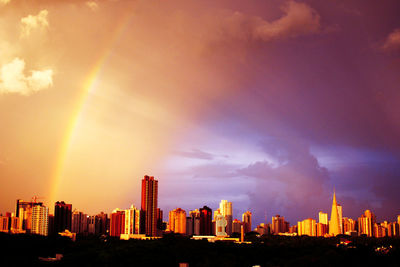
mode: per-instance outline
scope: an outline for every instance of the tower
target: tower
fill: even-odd
[[[146,175],[142,181],[141,209],[141,232],[149,236],[157,236],[157,212],[158,190],[158,181],[152,176],[150,177]]]
[[[335,191],[334,192],[333,197],[333,201],[332,206],[330,223],[329,228],[329,233],[331,236],[335,236],[340,234],[341,233],[340,228],[339,215],[336,198]]]
[[[55,204],[54,225],[54,229],[56,234],[57,234],[66,230],[67,228],[70,232],[71,230],[72,210],[72,204],[66,204],[64,201],[58,202],[58,200]]]
[[[209,207],[205,206],[204,207],[200,209],[200,235],[211,235],[212,233],[212,211]]]
[[[232,219],[233,221],[232,214],[232,202],[228,202],[227,200],[221,200],[219,209],[221,214],[221,215],[225,217],[227,223],[226,228],[226,233],[229,235],[233,234],[232,233]]]
[[[32,233],[47,236],[48,234],[48,207],[37,205],[33,207],[32,218]]]
[[[252,228],[250,227],[252,226],[251,219],[252,213],[250,211],[246,211],[246,212],[242,214],[242,219],[244,231],[244,233],[246,233],[250,232]]]

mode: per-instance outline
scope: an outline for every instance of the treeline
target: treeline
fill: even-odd
[[[343,265],[348,266],[398,266],[400,261],[400,239],[386,238],[379,239],[362,237],[352,238],[347,237],[325,238],[318,238],[305,236],[297,237],[271,236],[257,237],[251,234],[246,237],[252,240],[252,244],[240,244],[224,242],[209,243],[205,240],[196,241],[186,237],[172,234],[164,236],[162,239],[145,241],[139,240],[133,240],[125,241],[114,238],[94,236],[78,238],[77,242],[72,242],[68,238],[56,237],[46,237],[30,235],[16,235],[0,234],[0,243],[6,245],[1,249],[2,266],[17,266],[21,265],[30,266],[46,265],[69,266],[174,266],[186,261],[190,267],[205,266],[333,266]],[[37,257],[55,257],[56,252],[64,255],[63,260],[56,262],[41,262]]]

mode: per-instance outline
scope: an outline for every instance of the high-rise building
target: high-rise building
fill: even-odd
[[[12,219],[8,216],[0,216],[0,232],[9,232],[10,226],[10,219]]]
[[[221,214],[218,214],[215,221],[215,234],[216,236],[220,236],[224,237],[227,236],[226,230],[227,226],[227,221],[225,217]]]
[[[157,236],[157,221],[158,213],[157,215],[158,193],[158,181],[151,177],[146,175],[142,181],[141,209],[141,232],[149,236]]]
[[[194,210],[189,212],[189,216],[187,219],[188,222],[191,223],[188,227],[187,225],[187,234],[190,235],[200,235],[200,211],[197,209]],[[190,220],[188,219],[190,216]]]
[[[338,210],[338,215],[339,223],[340,233],[343,234],[343,212],[342,207],[339,203],[337,206]]]
[[[316,220],[312,219],[313,218],[309,218],[298,222],[298,234],[299,236],[304,235],[313,236],[317,236],[317,229]]]
[[[100,214],[96,215],[96,226],[95,234],[98,235],[106,234],[108,230],[107,222],[108,220],[108,216],[106,213],[102,212]]]
[[[244,233],[247,233],[251,231],[252,229],[252,213],[249,211],[247,211],[242,214],[242,221]]]
[[[178,208],[169,212],[169,230],[175,233],[186,234],[186,211],[180,208]]]
[[[327,225],[328,225],[328,214],[321,211],[319,213],[319,223],[321,223]]]
[[[16,217],[17,217],[21,218],[18,220],[20,225],[17,227],[21,230],[27,231],[25,232],[27,233],[31,233],[32,227],[32,221],[33,207],[38,206],[43,206],[43,202],[29,201],[31,202],[20,200],[22,199],[18,199],[17,201],[16,208]]]
[[[352,233],[350,232],[355,232],[356,228],[356,221],[350,218],[344,217],[343,220],[343,233],[349,235]]]
[[[35,205],[33,208],[32,211],[32,228],[31,233],[46,236],[48,235],[48,211],[49,211],[48,207]]]
[[[334,190],[332,207],[331,214],[331,219],[329,225],[329,233],[331,236],[335,236],[340,234],[341,233],[340,226],[338,206],[336,199],[336,195]]]
[[[230,235],[232,234],[232,223],[233,219],[232,214],[232,202],[228,202],[227,200],[221,200],[219,208],[221,215],[224,216],[227,222],[226,231],[227,234]]]
[[[58,200],[55,204],[54,225],[55,234],[56,233],[63,232],[67,230],[71,231],[72,213],[72,204],[67,204],[63,201],[59,202]]]
[[[204,207],[200,209],[200,235],[206,236],[212,234],[212,211],[209,207],[205,206]]]
[[[241,232],[241,228],[242,222],[240,220],[236,219],[234,219],[232,225],[232,232],[235,233],[239,233]]]
[[[358,231],[360,235],[364,234],[370,237],[374,236],[374,225],[376,222],[376,216],[370,210],[366,210],[358,219]]]
[[[272,216],[272,221],[271,225],[272,229],[271,230],[273,234],[285,233],[288,232],[289,229],[288,224],[285,220],[283,216],[277,215],[273,217]]]
[[[125,211],[121,210],[117,208],[111,213],[110,220],[110,236],[116,237],[120,237],[120,235],[124,233],[125,227]]]
[[[131,205],[131,207],[129,209],[125,210],[125,213],[124,234],[130,235],[133,234],[139,234],[140,232],[140,210],[138,209],[133,205]]]
[[[88,230],[87,214],[77,210],[74,210],[72,213],[71,226],[71,232],[78,234],[86,234]]]

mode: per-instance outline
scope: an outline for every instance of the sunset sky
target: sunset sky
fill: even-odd
[[[0,212],[13,211],[17,197],[28,201],[35,195],[52,209],[55,201],[62,200],[89,214],[140,205],[140,180],[147,174],[159,179],[159,204],[166,220],[168,211],[178,207],[190,210],[206,205],[215,210],[221,198],[233,202],[234,218],[239,218],[248,208],[253,212],[255,224],[278,213],[292,223],[310,217],[317,218],[318,210],[329,212],[334,186],[345,217],[358,218],[366,208],[376,213],[378,221],[393,220],[400,212],[400,1],[332,0],[325,1],[237,0],[170,0],[105,0],[91,1],[69,0],[0,0]]]

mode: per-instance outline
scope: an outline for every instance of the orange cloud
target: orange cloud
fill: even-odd
[[[21,20],[21,38],[29,36],[33,30],[37,29],[42,30],[48,27],[49,25],[47,17],[48,15],[48,11],[46,10],[42,10],[36,16],[32,15],[28,15],[27,17],[23,17]]]
[[[391,51],[400,49],[400,28],[399,28],[397,29],[396,29],[388,35],[388,36],[383,46],[382,47],[383,50],[387,51]]]

